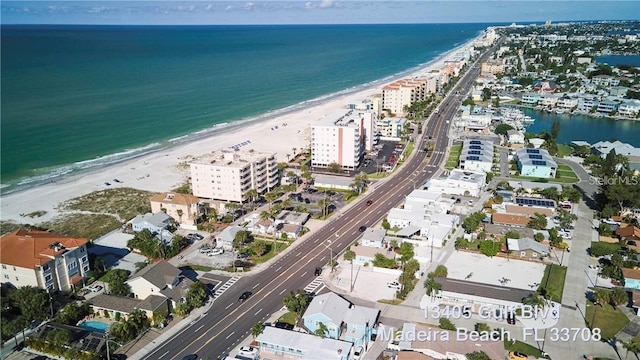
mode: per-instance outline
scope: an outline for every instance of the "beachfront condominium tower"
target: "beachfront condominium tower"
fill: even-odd
[[[322,119],[319,124],[313,125],[311,129],[312,135],[311,143],[312,155],[312,167],[328,167],[332,164],[339,164],[342,169],[349,170],[356,169],[359,165],[365,150],[367,141],[373,142],[373,121],[374,113],[370,111],[360,111],[353,109],[347,111],[343,110],[339,112],[331,114]]]
[[[436,85],[434,78],[421,77],[412,79],[401,79],[385,86],[382,90],[382,106],[383,110],[387,110],[393,114],[399,116],[405,115],[405,106],[410,106],[416,102],[423,101],[428,97],[430,92],[434,92]]]
[[[260,193],[266,192],[279,184],[279,173],[277,167],[277,161],[275,153],[256,152],[251,150],[247,151],[220,150],[199,158],[190,163],[193,195],[200,198],[224,201],[241,202],[246,199],[245,195],[250,189],[255,189]]]
[[[84,286],[84,281],[89,271],[89,263],[86,245],[87,239],[70,237],[56,234],[45,231],[25,230],[19,229],[0,237],[0,259],[1,267],[0,274],[3,284],[9,283],[16,287],[30,286],[52,291],[65,291]]]

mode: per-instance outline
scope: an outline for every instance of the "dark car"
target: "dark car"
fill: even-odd
[[[185,356],[181,359],[184,360],[197,360],[197,355],[193,354],[190,354]]]
[[[368,200],[366,203],[367,206],[373,205],[371,204],[373,203],[372,200]]]
[[[322,268],[320,267],[316,267],[315,270],[315,276],[320,276],[322,272]]]
[[[284,322],[276,322],[274,325],[275,327],[287,330],[293,330],[294,328],[294,326],[288,323]]]
[[[632,246],[637,246],[637,245],[636,241],[630,240],[628,242],[627,240],[627,245]]]
[[[363,232],[368,228],[365,226],[360,226],[359,228],[359,232]]]
[[[240,295],[240,296],[238,300],[241,302],[243,302],[249,298],[252,294],[252,292],[246,291]]]

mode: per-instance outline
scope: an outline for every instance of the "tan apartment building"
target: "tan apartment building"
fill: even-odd
[[[64,291],[70,290],[77,286],[82,286],[89,269],[88,251],[86,247],[87,239],[63,236],[44,231],[26,230],[20,229],[0,237],[0,247],[1,279],[2,283],[10,283],[16,287],[31,286],[53,291],[59,290]]]
[[[503,60],[488,60],[490,61],[482,62],[481,67],[481,74],[484,75],[493,74],[491,75],[503,74],[504,72],[504,65],[502,61]]]
[[[196,196],[188,194],[172,193],[162,193],[154,195],[150,199],[152,213],[157,213],[163,211],[177,222],[181,224],[194,224],[200,214],[199,211],[199,198]]]
[[[409,106],[416,102],[425,100],[429,93],[436,86],[432,83],[436,80],[433,78],[416,78],[412,79],[401,79],[385,86],[382,90],[382,108],[396,115],[404,115],[404,107]]]
[[[244,200],[243,196],[251,189],[256,189],[260,194],[273,188],[279,184],[279,175],[275,153],[256,152],[251,150],[247,151],[240,151],[220,150],[199,158],[190,163],[190,169],[192,181],[192,190],[194,195],[200,198],[215,200],[240,202]]]

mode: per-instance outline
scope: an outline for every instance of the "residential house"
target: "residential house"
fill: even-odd
[[[606,87],[614,86],[618,86],[620,82],[620,79],[607,75],[596,75],[591,78],[591,83],[592,83],[599,86]]]
[[[532,105],[537,105],[540,99],[541,95],[538,93],[526,93],[522,95],[521,103],[525,104]]]
[[[256,337],[255,341],[260,352],[262,358],[270,358],[277,359],[281,358],[294,359],[317,360],[350,360],[354,345],[350,342],[329,338],[325,338],[310,334],[282,329],[270,326],[266,326],[261,334]]]
[[[556,104],[557,109],[569,110],[573,110],[573,109],[578,107],[579,99],[577,98],[561,97],[563,98],[559,98]]]
[[[549,255],[549,248],[541,244],[530,238],[521,238],[517,239],[507,239],[507,247],[508,251],[512,252],[511,258],[521,258],[531,260],[540,260],[545,257]]]
[[[621,268],[623,276],[624,284],[625,289],[640,290],[640,269],[636,268],[632,269],[628,268]]]
[[[524,144],[525,142],[525,138],[523,133],[519,131],[511,129],[513,130],[507,130],[507,140],[509,144]]]
[[[629,100],[620,104],[618,108],[618,114],[624,116],[633,118],[637,117],[640,112],[640,100]]]
[[[159,193],[150,198],[151,208],[151,212],[154,213],[164,212],[178,223],[182,224],[193,225],[200,216],[199,203],[199,198],[190,194],[172,193]]]
[[[130,314],[136,310],[142,310],[149,319],[153,320],[156,314],[165,317],[169,314],[169,302],[166,297],[159,295],[150,295],[143,299],[138,299],[112,295],[101,293],[87,300],[94,313],[100,316],[112,318],[116,318],[120,317],[126,320]]]
[[[524,148],[516,151],[517,164],[521,175],[530,177],[547,178],[555,178],[556,172],[558,166],[546,150],[542,149],[536,149]]]
[[[303,225],[307,222],[310,217],[310,213],[301,212],[286,210],[282,210],[276,215],[275,220],[276,222],[280,222],[288,224]]]
[[[394,260],[396,257],[396,253],[388,249],[383,248],[379,248],[368,246],[352,246],[350,251],[353,251],[356,256],[353,260],[353,265],[360,266],[373,266],[373,260],[375,260],[377,254],[382,254],[385,258]]]
[[[592,111],[593,109],[597,108],[599,102],[597,99],[591,98],[580,98],[578,102],[578,105],[577,110],[583,112],[587,113]]]
[[[622,98],[626,96],[628,91],[630,90],[629,88],[622,86],[614,86],[610,88],[609,91],[610,96],[613,96]]]
[[[475,140],[464,141],[459,160],[459,168],[466,170],[481,171],[486,173],[491,172],[493,161],[493,143],[489,141]]]
[[[381,325],[379,332],[384,340],[388,340],[387,349],[398,351],[398,359],[401,359],[400,354],[406,354],[410,353],[417,354],[428,357],[425,359],[467,359],[466,355],[478,351],[482,351],[491,359],[504,359],[505,349],[503,341],[477,341],[458,339],[455,331],[442,330],[437,328],[435,329],[425,325],[413,323],[404,323],[402,329],[397,329]],[[438,335],[428,338],[425,336],[417,336],[420,334],[434,334],[434,331],[438,331]],[[413,357],[402,357],[408,360],[422,360],[426,358],[411,356]],[[441,335],[447,331],[449,341],[443,341]]]
[[[616,231],[616,235],[618,235],[622,240],[627,241],[640,241],[640,228],[633,226],[625,226],[627,227],[622,227],[617,230]]]
[[[283,223],[285,224],[279,225],[277,227],[278,231],[277,229],[276,236],[281,239],[285,235],[287,239],[297,239],[299,235],[302,230],[302,225]]]
[[[215,237],[217,243],[217,247],[220,247],[226,250],[233,250],[233,244],[236,234],[240,231],[245,231],[245,229],[239,226],[228,226],[218,234]]]
[[[0,256],[2,283],[8,283],[18,288],[25,286],[30,286],[52,291],[68,291],[73,289],[77,286],[82,286],[89,270],[89,264],[87,248],[87,239],[65,236],[43,231],[19,229],[0,237]]]
[[[131,229],[134,232],[139,232],[146,229],[150,231],[152,234],[160,236],[161,240],[166,242],[170,242],[174,234],[167,230],[173,219],[167,214],[161,211],[155,213],[149,213],[137,216],[127,222],[127,227]]]
[[[492,223],[496,225],[506,225],[518,227],[526,227],[530,220],[530,218],[526,216],[502,213],[496,213],[498,212],[492,214]]]
[[[385,246],[385,241],[384,241],[386,234],[386,230],[382,229],[367,228],[364,232],[362,236],[360,241],[360,245],[368,247],[381,248]]]
[[[169,300],[172,308],[175,308],[179,302],[183,301],[193,281],[181,275],[181,270],[172,265],[165,260],[148,265],[139,271],[124,283],[129,285],[135,298],[143,300],[152,295],[161,296]]]
[[[454,195],[464,195],[476,197],[479,196],[480,192],[486,185],[486,173],[470,170],[452,169],[446,179],[439,178],[433,179],[426,183],[424,187],[433,192]]]
[[[607,100],[599,102],[596,111],[602,113],[609,114],[617,110],[619,105],[619,103],[612,101]]]
[[[350,342],[357,346],[364,346],[366,349],[371,341],[371,335],[377,332],[376,326],[379,320],[380,310],[373,308],[355,305],[337,294],[331,292],[316,296],[311,302],[302,317],[304,326],[309,332],[314,333],[320,328],[320,323],[324,324],[328,331],[326,336],[332,339],[338,339]]]
[[[540,98],[538,104],[539,105],[551,108],[555,107],[559,99],[559,96],[555,94],[543,94]]]

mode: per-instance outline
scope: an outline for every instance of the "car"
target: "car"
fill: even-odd
[[[366,203],[367,207],[368,206],[372,205],[373,201],[372,200],[368,200]]]
[[[248,291],[246,291],[242,293],[239,298],[239,302],[243,302],[250,298],[252,294],[252,292]]]
[[[315,276],[320,276],[322,272],[322,268],[320,267],[316,267],[315,270]]]
[[[522,353],[514,351],[511,351],[509,354],[509,359],[512,360],[528,360],[528,356]]]
[[[368,228],[365,226],[360,226],[359,228],[359,232],[363,232]]]
[[[193,354],[188,354],[190,355],[186,355],[181,359],[184,360],[196,360],[198,359],[197,355]]]
[[[90,286],[87,289],[92,292],[98,292],[102,290],[104,288],[100,285],[94,284]]]
[[[315,292],[306,292],[306,294],[307,302],[309,303],[315,298],[316,294]]]
[[[220,255],[224,253],[224,249],[220,248],[215,248],[217,249],[212,249],[211,251],[207,253],[207,256],[211,256]]]
[[[242,253],[237,255],[238,259],[247,259],[249,256],[249,254],[247,253]]]
[[[202,247],[199,249],[199,253],[203,254],[207,254],[213,251],[214,249],[215,248],[207,247]]]
[[[362,356],[364,350],[362,346],[358,346],[354,351],[353,355],[353,359],[356,360],[360,360]]]
[[[398,289],[398,290],[401,289],[401,285],[396,281],[392,281],[394,282],[388,282],[387,285],[389,288]]]
[[[239,350],[239,351],[238,355],[243,356],[247,356],[253,358],[254,358],[258,355],[259,351],[258,348],[250,346],[242,346]]]
[[[309,198],[304,198],[304,202],[307,204],[311,204],[309,203],[311,202]]]
[[[507,315],[507,323],[511,325],[515,325],[516,321],[516,317],[514,313],[513,312],[509,312]]]
[[[279,328],[287,330],[293,330],[294,328],[294,326],[288,323],[284,322],[277,322],[273,325],[277,328]]]
[[[627,245],[633,246],[637,246],[637,245],[636,241],[630,240],[628,242],[627,240]]]

